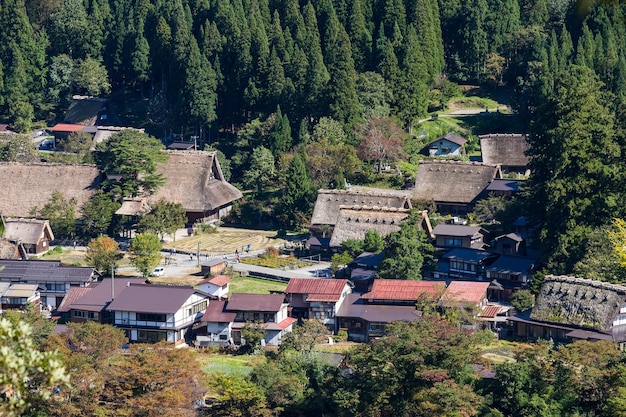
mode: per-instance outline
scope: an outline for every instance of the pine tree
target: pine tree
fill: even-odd
[[[352,55],[357,72],[363,72],[370,67],[370,62],[372,50],[372,36],[366,26],[364,11],[360,0],[353,0],[352,6],[348,22],[348,32],[352,47]]]
[[[311,210],[313,191],[312,182],[306,167],[304,156],[299,152],[294,155],[286,174],[286,182],[284,191],[282,195],[280,207],[280,213],[284,218],[284,222],[290,226],[299,226],[305,224],[307,216]]]
[[[270,137],[269,142],[269,148],[273,155],[278,159],[283,154],[290,149],[292,140],[290,124],[287,115],[283,115],[280,106],[277,106],[274,123],[269,134]]]

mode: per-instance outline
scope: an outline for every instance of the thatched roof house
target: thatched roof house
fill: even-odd
[[[75,95],[71,104],[65,116],[64,121],[65,123],[78,124],[88,126],[92,126],[97,124],[98,120],[106,114],[106,107],[107,99],[94,97]]]
[[[187,212],[187,216],[190,222],[201,220],[217,220],[227,214],[231,210],[232,202],[242,197],[242,193],[225,180],[215,152],[197,151],[166,151],[170,157],[167,162],[159,164],[157,171],[165,176],[166,180],[165,185],[158,189],[157,194],[149,198],[148,203],[156,202],[160,199],[182,204]]]
[[[353,190],[318,189],[318,194],[311,222],[312,226],[327,225],[334,226],[339,221],[340,206],[357,206],[380,207],[402,209],[411,209],[410,197],[405,193],[401,194],[389,189],[389,192],[378,189],[362,189],[357,191]]]
[[[525,153],[529,148],[529,144],[527,141],[527,136],[523,134],[488,134],[488,135],[479,135],[482,155],[482,161],[487,164],[497,164],[501,165],[502,169],[508,171],[525,172],[528,164],[528,158]]]
[[[16,218],[6,218],[5,223],[4,238],[14,243],[23,245],[26,249],[28,253],[37,254],[44,253],[50,249],[50,242],[55,239],[48,220]]]
[[[6,239],[0,238],[0,259],[19,259],[19,252],[17,247],[18,246]]]
[[[76,198],[77,202],[76,209],[76,217],[80,216],[80,207],[98,190],[101,179],[100,171],[96,166],[88,165],[67,165],[36,162],[32,163],[0,162],[0,181],[2,185],[0,189],[0,213],[8,217],[30,217],[31,209],[36,206],[40,208],[47,203],[55,190],[61,192],[66,199]]]
[[[626,286],[568,276],[554,276],[550,275],[545,277],[543,285],[530,314],[521,314],[511,319],[517,327],[517,332],[527,336],[543,338],[547,340],[551,338],[556,341],[566,341],[574,339],[626,341]]]
[[[140,216],[145,214],[151,211],[151,209],[144,198],[125,198],[122,203],[121,207],[114,213],[118,215],[135,216]]]
[[[485,193],[487,186],[496,178],[501,178],[500,166],[473,162],[449,161],[423,161],[419,162],[414,194],[414,198],[420,200],[434,201],[440,213],[445,214],[464,214],[471,211],[476,200]]]
[[[400,223],[408,217],[408,209],[383,207],[356,206],[340,206],[338,220],[335,226],[329,245],[331,247],[339,247],[344,240],[351,239],[363,239],[368,230],[375,230],[383,237],[392,232],[399,230]],[[422,222],[421,227],[430,235],[432,231],[427,213],[427,211],[422,211]]]

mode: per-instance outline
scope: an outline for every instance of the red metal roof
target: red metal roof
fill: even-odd
[[[347,283],[347,279],[334,279],[312,278],[291,278],[285,290],[285,293],[290,294],[328,294],[337,295],[337,300],[342,293]]]
[[[54,132],[76,132],[82,130],[85,126],[77,124],[67,124],[59,123],[52,127],[50,130]]]
[[[213,277],[207,278],[200,282],[199,284],[210,283],[217,286],[223,286],[231,282],[231,278],[225,275],[218,275]]]
[[[306,301],[309,302],[335,302],[339,300],[341,296],[341,294],[308,294],[306,297]]]
[[[57,312],[61,313],[70,311],[73,303],[82,297],[93,289],[89,287],[70,287],[57,310]]]
[[[452,281],[449,285],[444,294],[441,300],[448,301],[474,303],[479,304],[486,296],[487,289],[491,282],[459,281]]]
[[[433,281],[393,280],[395,279],[375,279],[371,291],[361,297],[365,299],[390,300],[399,300],[416,301],[422,294],[426,294],[434,299],[438,298],[445,290],[445,284],[441,282]]]
[[[497,316],[497,315],[500,311],[501,307],[499,306],[486,306],[481,312],[478,317],[483,317],[492,318]]]
[[[278,326],[282,329],[284,329],[288,327],[298,320],[297,319],[290,317],[287,318],[278,323]]]

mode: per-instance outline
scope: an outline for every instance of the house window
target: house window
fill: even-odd
[[[462,245],[462,239],[458,238],[445,238],[444,241],[445,246],[461,247]]]
[[[3,297],[2,299],[2,303],[4,304],[17,305],[22,305],[26,304],[27,300],[27,298],[21,297]]]
[[[219,336],[219,340],[227,340],[227,337],[229,337],[225,334],[220,334]]]
[[[162,341],[167,339],[167,333],[165,332],[156,331],[142,330],[138,330],[137,335],[137,340],[140,341],[153,342],[157,342]]]
[[[165,322],[166,320],[166,316],[165,314],[143,313],[137,313],[137,321],[142,321],[161,322]]]
[[[99,318],[99,313],[97,312],[85,311],[79,310],[75,310],[74,309],[73,314],[75,318],[82,318],[92,320],[98,320]]]
[[[66,288],[65,283],[44,283],[46,291],[53,292],[65,292]]]

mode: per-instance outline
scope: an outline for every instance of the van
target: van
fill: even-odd
[[[156,267],[151,275],[157,277],[163,276],[164,274],[164,268],[162,267]]]

